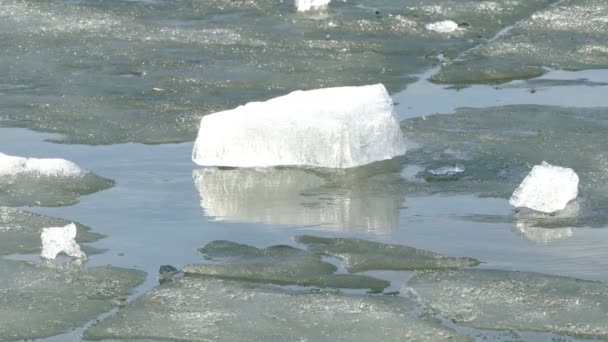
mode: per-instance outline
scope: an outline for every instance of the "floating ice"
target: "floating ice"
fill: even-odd
[[[339,257],[345,260],[349,272],[359,272],[371,270],[408,270],[458,268],[478,265],[480,261],[470,258],[464,258],[450,257],[429,251],[414,248],[406,246],[387,244],[360,239],[346,238],[329,238],[306,235],[296,236],[296,241],[306,245],[314,251]]]
[[[39,174],[45,176],[59,176],[70,177],[77,176],[86,172],[77,165],[67,160],[54,158],[46,158],[42,159],[34,158],[26,158],[7,155],[0,152],[0,177],[7,176],[12,176],[24,173],[30,173]]]
[[[574,235],[573,229],[568,227],[562,228],[544,228],[540,227],[530,226],[525,223],[521,222],[517,222],[514,228],[514,230],[530,241],[541,244],[546,244],[550,242],[570,237]]]
[[[193,148],[193,161],[200,165],[209,166],[256,167],[283,165],[302,165],[332,168],[350,168],[403,155],[406,149],[399,122],[394,112],[392,99],[382,84],[364,86],[329,88],[295,92],[263,102],[252,102],[234,109],[205,116],[201,120],[199,133]]]
[[[69,224],[71,222],[63,219],[40,215],[25,211],[8,207],[0,207],[0,255],[17,254],[17,253],[26,254],[39,254],[41,251],[41,234],[45,227],[61,227]],[[96,241],[104,236],[103,235],[91,232],[90,228],[76,223],[77,230],[77,243],[84,243]],[[94,247],[84,246],[87,254],[99,252]]]
[[[440,21],[431,23],[427,23],[425,26],[426,29],[440,33],[448,33],[456,31],[458,28],[458,24],[455,22],[451,20],[443,20],[445,21]]]
[[[0,205],[20,206],[27,205],[41,205],[54,206],[75,204],[79,195],[88,194],[108,188],[114,185],[112,181],[98,176],[91,172],[82,168],[70,161],[62,159],[50,158],[41,159],[12,156],[0,153]]]
[[[184,267],[183,272],[187,275],[207,276],[248,281],[282,284],[292,284],[304,286],[369,289],[377,291],[381,291],[391,284],[387,281],[364,275],[334,274],[337,270],[335,266],[322,260],[319,254],[284,245],[273,246],[261,249],[255,247],[227,241],[213,241],[200,249],[209,259],[221,263],[191,264]]]
[[[249,284],[225,280],[184,276],[166,283],[135,300],[124,308],[87,329],[84,333],[85,340],[144,340],[177,341],[311,341],[327,342],[346,341],[354,342],[365,341],[414,341],[423,342],[444,341],[463,342],[471,339],[443,326],[436,320],[420,318],[410,314],[416,305],[406,298],[387,296],[366,296],[346,295],[337,293],[284,290],[273,288],[257,288]]]
[[[429,173],[435,176],[451,176],[464,172],[465,168],[463,166],[459,165],[454,165],[456,166],[446,166],[435,169],[431,169],[427,170]]]
[[[58,254],[62,252],[73,258],[86,258],[85,253],[81,251],[80,246],[76,243],[75,238],[77,233],[77,229],[75,223],[71,223],[63,227],[58,227],[44,228],[41,237],[43,249],[42,248],[41,257],[47,259],[55,259]]]
[[[67,332],[80,326],[115,307],[118,298],[129,295],[132,289],[142,283],[146,277],[144,272],[106,266],[89,268],[90,269],[48,267],[44,265],[20,261],[0,259],[0,328],[0,341],[34,340]]]
[[[551,165],[543,161],[541,165],[536,165],[524,179],[520,185],[514,192],[509,201],[510,204],[515,207],[526,207],[538,211],[548,213],[563,210],[569,202],[577,197],[578,193],[578,185],[579,179],[576,173],[571,169]]]
[[[327,7],[331,0],[295,0],[294,3],[297,10],[298,11],[303,12],[311,10],[320,9]]]
[[[608,338],[608,285],[604,283],[535,273],[472,269],[468,270],[434,271],[417,271],[407,284],[408,290],[416,296],[423,304],[432,311],[458,324],[480,329],[550,332],[587,338],[604,340]]]

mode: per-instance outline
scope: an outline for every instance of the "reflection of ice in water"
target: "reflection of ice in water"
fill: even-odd
[[[524,237],[529,240],[536,243],[545,244],[549,242],[558,240],[573,236],[574,232],[573,228],[546,228],[530,226],[523,222],[517,222],[514,228],[515,231],[519,233]]]
[[[195,185],[201,196],[201,205],[206,215],[221,220],[244,222],[257,222],[273,224],[302,225],[316,225],[350,230],[360,228],[378,232],[394,230],[398,224],[398,211],[403,202],[403,193],[396,190],[395,182],[399,176],[374,178],[352,177],[344,173],[319,173],[312,170],[271,168],[267,169],[212,169],[196,169],[193,173]]]
[[[560,221],[567,220],[572,218],[578,215],[581,206],[576,202],[572,202],[567,205],[565,209],[556,213],[551,215],[533,211],[524,211],[517,214],[517,220],[513,230],[527,239],[533,242],[543,244],[573,236],[575,229],[570,227],[558,227],[552,228],[538,226],[541,225],[560,225]]]

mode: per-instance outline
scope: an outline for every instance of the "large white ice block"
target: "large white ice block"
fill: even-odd
[[[398,120],[393,110],[393,102],[383,84],[365,86],[329,88],[295,92],[263,102],[252,102],[234,109],[207,115],[202,118],[192,157],[195,163],[204,166],[257,167],[284,165],[301,165],[332,168],[350,168],[403,155],[406,150],[404,137]]]
[[[543,161],[541,165],[534,166],[530,173],[526,176],[520,185],[514,192],[509,201],[510,204],[515,207],[525,207],[534,210],[547,213],[563,210],[569,202],[577,197],[579,179],[577,174],[571,169],[552,165]]]
[[[77,227],[73,222],[63,227],[58,227],[44,228],[41,235],[42,247],[41,257],[47,259],[55,259],[59,253],[63,252],[71,257],[85,259],[86,257],[85,253],[81,250],[80,246],[76,243],[75,239],[77,232]]]
[[[27,158],[7,155],[0,152],[0,176],[12,176],[24,173],[35,173],[47,176],[62,176],[66,177],[79,175],[85,172],[85,171],[75,164],[67,160],[54,158],[45,158],[41,159],[35,158]]]
[[[331,0],[294,0],[294,4],[297,10],[298,11],[302,12],[312,10],[325,8],[329,4]]]

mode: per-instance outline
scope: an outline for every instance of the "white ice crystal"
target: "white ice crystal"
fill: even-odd
[[[579,180],[578,176],[572,169],[551,165],[543,161],[541,165],[535,165],[512,195],[508,203],[515,207],[523,207],[542,212],[550,213],[564,209],[569,202],[577,197]]]
[[[80,246],[76,243],[75,239],[77,232],[77,227],[73,222],[63,227],[56,227],[44,228],[41,235],[42,247],[41,257],[47,259],[55,259],[59,253],[63,252],[71,257],[84,259],[86,256],[84,252],[82,252]]]
[[[393,110],[393,102],[386,89],[381,83],[367,86],[329,88],[295,92],[263,102],[252,102],[234,109],[207,115],[202,118],[198,135],[193,150],[193,162],[203,166],[262,167],[282,165],[300,165],[333,168],[348,168],[388,159],[405,154],[405,140],[398,120]]]
[[[458,24],[455,22],[451,20],[443,20],[445,21],[440,21],[426,24],[425,26],[427,30],[434,31],[440,33],[448,33],[456,31],[458,28]]]
[[[294,2],[295,8],[296,6],[297,11],[303,12],[311,10],[320,9],[327,7],[331,0],[295,0]]]
[[[12,156],[0,153],[0,176],[12,176],[25,173],[34,173],[46,176],[77,176],[84,172],[79,166],[67,160],[54,158],[45,158],[41,159],[35,158],[25,158],[16,156]]]

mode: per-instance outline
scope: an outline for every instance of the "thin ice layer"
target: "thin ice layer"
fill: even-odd
[[[569,202],[578,196],[578,187],[579,179],[577,174],[572,169],[552,165],[543,161],[541,165],[535,165],[512,195],[508,203],[515,207],[524,207],[546,213],[550,213],[564,209]]]
[[[51,266],[18,261],[0,259],[0,323],[0,341],[29,340],[51,336],[70,331],[95,318],[99,315],[112,309],[116,304],[116,299],[129,295],[132,289],[144,282],[145,272],[112,267],[96,267],[84,270],[75,268],[62,269]]]
[[[416,318],[409,313],[416,306],[405,298],[381,296],[350,296],[323,292],[314,293],[258,288],[231,281],[188,277],[184,277],[166,283],[134,301],[118,312],[86,330],[83,337],[90,340],[116,339],[127,340],[234,341],[345,341],[353,342],[364,341],[470,341],[470,339],[442,326],[436,321]]]
[[[399,164],[390,162],[374,165],[373,170],[368,168],[357,168],[347,172],[323,172],[298,168],[248,168],[226,169],[208,168],[198,169],[193,172],[194,184],[200,195],[200,203],[205,215],[221,220],[244,222],[260,222],[278,225],[320,226],[340,230],[362,230],[370,232],[387,232],[398,228],[398,213],[403,204],[404,192],[400,187]]]
[[[278,96],[294,90],[382,82],[393,93],[403,89],[416,75],[434,65],[440,52],[451,58],[492,36],[496,31],[522,19],[551,0],[525,0],[495,1],[461,0],[457,1],[435,0],[415,1],[389,0],[371,3],[333,1],[331,15],[304,15],[294,10],[294,0],[122,1],[38,1],[0,0],[0,92],[2,96],[2,124],[64,134],[52,140],[67,143],[105,144],[135,142],[158,144],[191,141],[195,138],[201,116],[262,98]],[[459,39],[450,39],[425,29],[423,24],[446,19],[471,24],[464,30],[455,31]]]
[[[45,259],[55,259],[58,254],[63,253],[73,258],[86,259],[86,255],[85,254],[75,240],[77,232],[76,224],[71,223],[62,227],[54,227],[44,228],[41,235],[42,247],[41,257]]]
[[[472,258],[465,258],[449,257],[433,252],[400,245],[386,244],[361,239],[345,238],[329,238],[307,235],[296,236],[296,241],[306,245],[313,251],[336,256],[344,259],[349,272],[359,272],[371,270],[409,270],[459,268],[478,265],[479,261]]]
[[[405,154],[405,141],[397,118],[394,112],[392,99],[382,84],[364,86],[329,88],[295,92],[263,102],[252,102],[234,109],[205,116],[201,121],[198,136],[193,149],[193,162],[203,166],[259,167],[282,165],[300,165],[333,168],[350,168],[392,158]]]
[[[25,211],[8,207],[0,207],[0,255],[18,254],[37,254],[41,252],[41,234],[45,227],[64,226],[71,222],[63,219],[40,215]],[[91,228],[76,223],[77,233],[76,238],[76,242],[80,244],[99,240],[103,235],[91,232]],[[88,246],[83,246],[84,251],[88,254],[99,252],[97,250]]]
[[[458,193],[489,197],[509,198],[533,165],[547,159],[557,165],[575,166],[580,180],[578,201],[580,208],[577,214],[566,217],[547,217],[532,224],[541,227],[570,227],[585,226],[604,227],[608,221],[608,198],[605,194],[608,190],[608,146],[606,138],[608,127],[608,108],[575,108],[529,105],[514,105],[476,109],[472,108],[462,108],[450,115],[429,115],[423,118],[408,119],[404,123],[407,136],[420,147],[408,149],[408,162],[426,168],[435,168],[439,159],[443,165],[456,164],[462,165],[466,170],[455,182],[407,182],[408,193]],[[502,222],[513,222],[512,218],[505,216]]]
[[[80,167],[71,161],[55,158],[27,158],[7,155],[0,152],[0,205],[17,206],[34,205],[55,206],[75,204],[78,196],[95,192],[109,188],[113,185],[113,181],[98,176],[91,172]]]
[[[463,59],[448,65],[438,74],[431,79],[439,83],[504,83],[514,79],[527,79],[540,76],[551,69],[578,70],[585,69],[602,69],[608,67],[608,20],[608,3],[603,0],[567,0],[559,2],[540,11],[534,12],[531,16],[497,39],[489,41],[466,55]]]
[[[322,255],[285,245],[272,246],[261,249],[251,246],[221,240],[211,242],[199,250],[214,263],[186,265],[183,270],[186,275],[215,277],[248,281],[278,284],[291,284],[305,286],[370,289],[380,291],[389,286],[390,282],[369,276],[359,275],[335,274],[337,268],[333,265],[320,259]]]
[[[502,330],[544,331],[567,335],[604,340],[608,338],[608,285],[604,283],[535,273],[501,271],[497,270],[453,270],[451,271],[435,271],[417,272],[407,285],[408,290],[414,294],[428,309],[458,324],[481,329]]]

